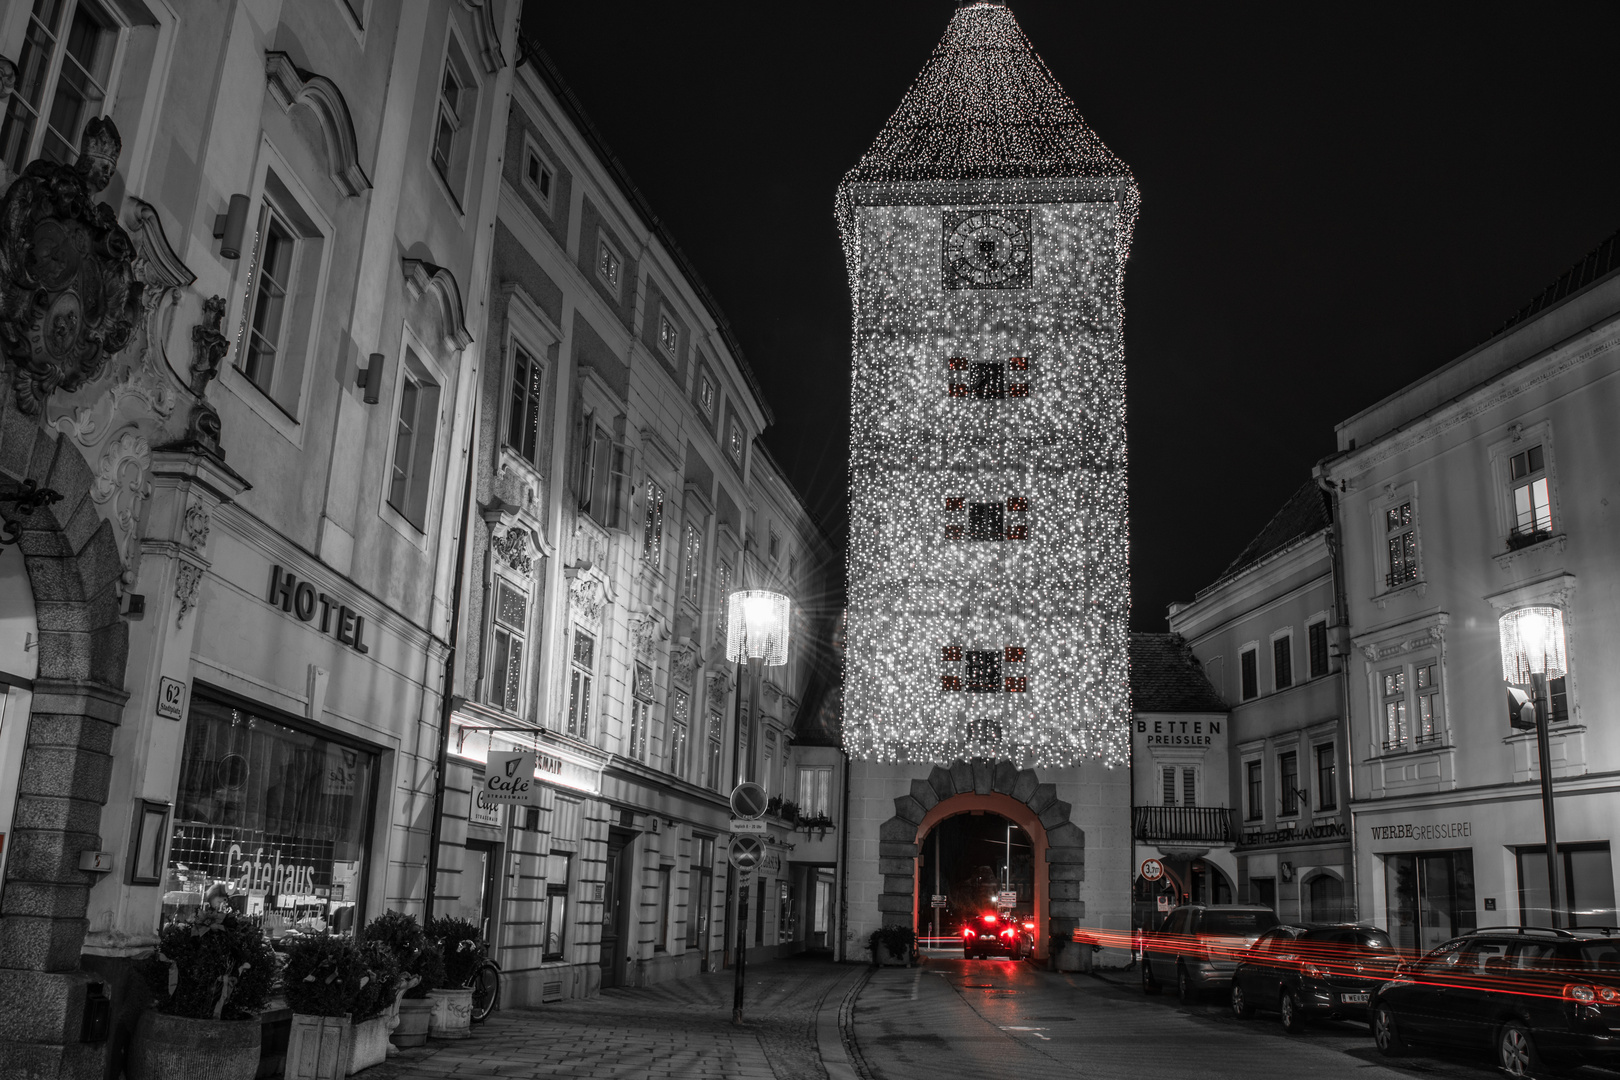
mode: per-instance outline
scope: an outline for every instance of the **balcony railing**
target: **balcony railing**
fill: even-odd
[[[1234,843],[1236,838],[1232,809],[1222,807],[1169,806],[1138,806],[1132,808],[1133,834],[1137,841],[1156,842]]]

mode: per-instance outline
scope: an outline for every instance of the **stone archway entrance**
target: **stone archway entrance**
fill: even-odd
[[[977,758],[934,767],[926,780],[913,780],[908,794],[894,798],[895,814],[880,826],[880,871],[884,884],[877,903],[885,925],[917,926],[919,889],[917,859],[922,841],[937,823],[958,813],[982,810],[1000,814],[1021,826],[1035,845],[1035,915],[1042,932],[1037,934],[1036,957],[1064,969],[1078,968],[1081,962],[1074,948],[1058,948],[1054,957],[1053,943],[1067,944],[1086,913],[1080,891],[1084,880],[1085,835],[1070,819],[1071,805],[1057,798],[1055,785],[1042,782],[1035,769],[1019,769],[1011,763]]]

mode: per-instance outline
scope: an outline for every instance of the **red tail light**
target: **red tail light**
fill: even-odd
[[[973,937],[975,930],[970,926],[965,926],[963,930],[963,937]]]
[[[1035,928],[1035,924],[1032,922],[1027,922],[1023,924],[1025,930],[1033,931]]]
[[[1013,937],[1013,931],[1010,929],[1006,929],[1001,932],[1001,936],[1007,938]]]

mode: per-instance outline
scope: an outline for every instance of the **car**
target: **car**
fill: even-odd
[[[1502,1072],[1519,1077],[1535,1075],[1544,1068],[1559,1069],[1585,1065],[1620,1066],[1620,928],[1555,929],[1539,927],[1496,927],[1476,930],[1447,941],[1418,960],[1402,964],[1396,975],[1376,990],[1371,1003],[1371,1028],[1377,1048],[1388,1056],[1403,1053],[1412,1042],[1491,1049]]]
[[[1142,942],[1141,984],[1145,994],[1158,994],[1165,983],[1175,986],[1181,1003],[1194,1004],[1204,991],[1229,987],[1238,959],[1264,932],[1280,924],[1270,907],[1246,905],[1184,904],[1171,910],[1157,932],[1144,935]]]
[[[1033,923],[1010,913],[986,913],[975,919],[968,919],[962,930],[965,959],[973,959],[987,955],[1006,955],[1015,960],[1032,958],[1034,950],[1033,935]]]
[[[1240,1019],[1252,1016],[1258,1010],[1277,1010],[1286,1031],[1300,1034],[1311,1019],[1368,1020],[1372,992],[1395,974],[1400,959],[1387,932],[1364,924],[1279,925],[1263,933],[1240,959],[1233,976],[1230,994],[1231,1009]]]

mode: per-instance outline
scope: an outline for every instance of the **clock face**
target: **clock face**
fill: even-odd
[[[1032,281],[1031,210],[982,209],[971,211],[945,211],[942,256],[944,285],[945,289],[1027,289]]]

